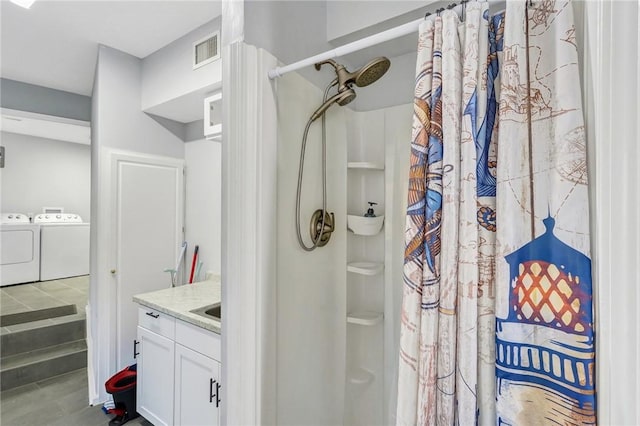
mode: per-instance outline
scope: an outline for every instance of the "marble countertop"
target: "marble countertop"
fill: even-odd
[[[156,310],[203,328],[214,332],[220,334],[221,330],[221,325],[220,321],[194,313],[189,312],[194,310],[221,302],[221,290],[220,277],[218,276],[209,281],[205,281],[136,295],[133,296],[133,301],[139,304]]]

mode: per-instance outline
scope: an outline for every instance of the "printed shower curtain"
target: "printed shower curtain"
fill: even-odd
[[[463,23],[452,10],[421,24],[417,60],[400,341],[397,424],[595,424],[594,352],[585,140],[571,1],[540,0],[535,2],[507,1],[507,12],[490,18],[487,3],[468,3]]]

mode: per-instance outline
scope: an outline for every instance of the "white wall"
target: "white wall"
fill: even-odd
[[[346,324],[346,136],[346,123],[344,114],[334,105],[327,115],[327,209],[335,213],[336,229],[327,245],[308,253],[298,246],[295,227],[295,207],[297,176],[302,134],[307,119],[317,106],[322,94],[316,87],[294,72],[278,80],[277,97],[278,105],[277,252],[277,425],[342,424],[344,403]],[[301,226],[303,238],[309,243],[308,232],[311,215],[317,209],[322,207],[320,121],[316,121],[310,131],[307,147],[301,209]]]
[[[315,0],[301,1],[265,0],[263,1],[248,1],[244,3],[244,33],[245,42],[260,48],[264,49],[284,63],[288,64],[325,51],[334,48],[328,42],[326,36],[326,9],[329,2]],[[325,67],[319,71],[310,66],[300,70],[299,74],[317,86],[324,88],[335,76],[330,67]]]
[[[64,207],[66,212],[80,214],[87,223],[90,219],[90,146],[79,144],[10,133],[2,132],[1,137],[2,144],[5,148],[5,167],[0,169],[1,193],[0,205],[3,212],[40,213],[43,207]]]
[[[97,89],[99,95],[92,112],[92,122],[98,117],[96,137],[93,141],[95,148],[108,147],[180,158],[184,158],[184,147],[181,139],[171,133],[146,114],[141,111],[142,79],[142,61],[136,57],[106,46],[99,46],[97,69],[97,78],[94,84],[94,97]]]
[[[204,262],[200,279],[204,279],[205,271],[210,271],[220,275],[221,243],[221,142],[202,140],[185,143],[186,183],[186,200],[185,238],[188,243],[187,263],[190,267],[194,246],[199,244],[199,259]]]
[[[89,341],[90,391],[91,403],[103,402],[107,396],[103,384],[115,371],[115,349],[111,340],[113,325],[109,322],[114,308],[110,288],[113,284],[110,274],[112,250],[111,246],[113,231],[110,226],[108,167],[104,164],[109,148],[184,159],[184,142],[143,112],[140,107],[142,64],[140,59],[106,46],[99,46],[92,98],[91,205],[91,278],[89,299],[90,313],[88,320],[90,329]]]
[[[221,86],[222,74],[221,60],[217,60],[193,70],[193,43],[220,30],[221,19],[217,18],[203,25],[143,59],[142,64],[142,92],[141,101],[142,109],[146,110],[189,93],[214,85]]]
[[[360,1],[331,1],[327,2],[326,19],[326,27],[327,39],[331,40],[339,38],[367,28],[420,8],[423,16],[429,3],[433,3],[438,0],[396,0],[392,1],[386,0],[377,0],[373,4]]]

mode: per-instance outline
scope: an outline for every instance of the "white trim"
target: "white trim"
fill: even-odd
[[[223,358],[222,362],[223,404],[221,419],[223,425],[275,424],[275,319],[276,233],[277,137],[277,128],[275,94],[266,77],[266,71],[276,64],[276,59],[255,47],[239,42],[223,48],[223,107],[223,128],[230,129],[223,134],[222,155],[222,289],[225,320],[222,324]]]
[[[222,123],[212,124],[212,108],[222,108],[222,92],[220,91],[205,98],[203,105],[204,129],[204,135],[207,140],[220,140],[222,131]]]
[[[627,8],[639,7],[637,2],[614,2],[606,0],[586,2],[585,49],[585,61],[587,67],[585,100],[588,128],[593,133],[589,136],[592,171],[592,205],[595,212],[592,222],[593,254],[596,313],[598,424],[640,424],[640,407],[632,401],[640,400],[639,372],[640,364],[640,317],[637,307],[640,302],[640,293],[637,283],[637,268],[640,263],[640,227],[637,220],[640,201],[637,184],[640,179],[637,163],[640,157],[637,142],[640,138],[639,119],[640,65],[638,61],[638,13]]]

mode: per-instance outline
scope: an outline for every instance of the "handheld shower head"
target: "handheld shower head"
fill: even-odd
[[[324,113],[332,104],[337,103],[341,106],[343,106],[349,103],[355,99],[356,95],[355,91],[350,88],[338,93],[327,100],[311,115],[310,121],[312,122],[321,117]]]

